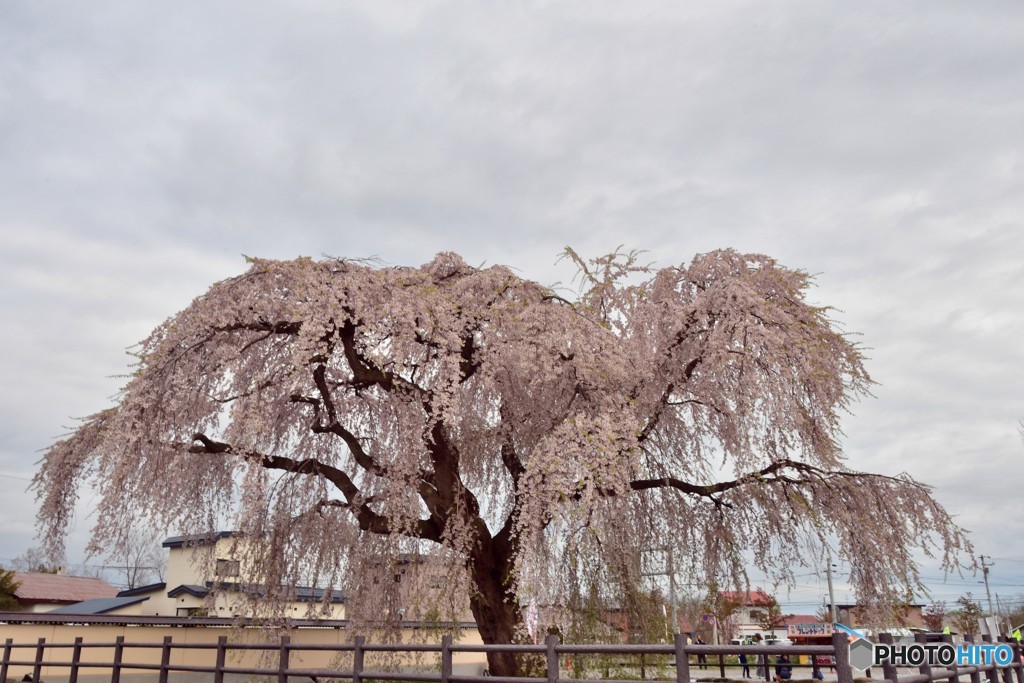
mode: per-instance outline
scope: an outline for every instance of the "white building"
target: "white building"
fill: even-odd
[[[271,616],[258,614],[262,589],[251,582],[253,562],[246,551],[249,543],[228,530],[204,536],[183,536],[167,538],[162,545],[169,551],[165,582],[122,591],[114,599],[92,600],[65,607],[60,612],[71,614],[106,614],[156,616],[183,616],[238,617]],[[339,594],[327,595],[321,588],[297,587],[290,594],[285,604],[285,616],[297,618],[345,619],[344,597]]]

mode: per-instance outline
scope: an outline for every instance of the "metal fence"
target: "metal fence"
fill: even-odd
[[[48,643],[45,638],[26,643],[6,639],[0,661],[0,683],[6,683],[10,667],[31,667],[27,680],[40,683],[42,669],[67,671],[68,683],[79,683],[79,677],[109,673],[111,683],[119,683],[126,672],[154,674],[160,683],[167,683],[174,671],[208,675],[216,683],[224,683],[225,676],[236,675],[262,677],[284,683],[299,677],[316,681],[340,679],[360,683],[370,680],[451,683],[554,683],[574,681],[581,683],[628,683],[621,679],[570,677],[561,664],[565,656],[610,655],[660,659],[675,674],[667,680],[686,683],[717,670],[722,680],[726,678],[726,657],[748,654],[750,667],[766,680],[773,679],[777,655],[808,656],[810,663],[789,662],[793,670],[817,671],[821,657],[831,657],[838,683],[854,683],[854,671],[850,666],[847,636],[837,632],[829,645],[745,646],[692,645],[680,634],[672,644],[562,644],[556,636],[548,636],[543,644],[494,645],[453,643],[448,635],[438,644],[371,644],[357,636],[351,644],[297,644],[287,636],[274,643],[231,643],[226,635],[219,637],[216,643],[176,643],[171,635],[158,642],[129,642],[121,635],[112,642],[86,642],[79,636],[71,643]],[[939,681],[981,683],[984,674],[987,683],[1024,683],[1019,644],[1009,641],[1014,651],[1014,662],[1002,667],[992,663],[966,667],[935,667],[921,664],[915,673],[901,672],[889,664],[882,666],[884,680],[894,683],[921,683]],[[460,653],[504,652],[534,657],[544,675],[535,677],[508,677],[453,674],[453,654]],[[429,672],[374,669],[366,666],[366,655],[371,653],[436,654],[440,664]],[[332,652],[351,660],[351,668],[305,668],[296,663],[303,653]],[[201,649],[214,655],[214,665],[172,664],[172,652]],[[240,666],[229,663],[232,653],[259,651],[265,655],[262,666]],[[97,661],[86,654],[99,648],[113,651],[110,660]],[[691,656],[709,667],[703,674]],[[892,644],[892,637],[881,633],[880,642]],[[150,656],[132,656],[147,649]]]

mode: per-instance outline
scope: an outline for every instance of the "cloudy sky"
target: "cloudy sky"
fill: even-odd
[[[24,491],[40,451],[78,417],[106,406],[129,362],[123,350],[216,281],[245,270],[244,256],[376,256],[391,264],[419,265],[441,250],[456,250],[472,263],[504,263],[543,283],[567,281],[573,272],[555,260],[566,244],[593,256],[624,244],[667,266],[719,246],[762,253],[818,275],[814,301],[836,307],[835,317],[868,347],[876,397],[860,402],[844,425],[853,468],[913,475],[934,485],[936,495],[972,533],[978,552],[997,558],[991,584],[1003,599],[1024,596],[1024,451],[1017,425],[1024,411],[1024,7],[1016,2],[533,2],[179,2],[171,4],[102,0],[86,3],[10,0],[0,6],[0,461],[0,562],[32,546],[34,497]],[[943,585],[937,569],[925,569],[938,598],[985,591],[971,575]],[[823,594],[819,577],[809,574],[788,600],[809,610]],[[70,547],[80,552],[90,521],[82,516]]]

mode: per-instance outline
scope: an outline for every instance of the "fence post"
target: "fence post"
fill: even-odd
[[[159,674],[158,683],[168,683],[169,670],[168,668],[170,664],[172,636],[165,636],[162,643],[161,660]]]
[[[1021,660],[1022,653],[1020,641],[1014,639],[1011,643],[1011,648],[1013,649],[1014,657],[1014,661],[1017,683],[1024,683],[1024,661]]]
[[[366,639],[362,636],[358,636],[354,639],[353,662],[353,666],[352,683],[361,683],[362,679],[362,673],[364,669],[364,653],[363,646]]]
[[[986,667],[985,676],[988,680],[988,683],[999,683],[999,673],[995,668],[995,661],[991,661],[986,665],[982,665]],[[981,634],[981,642],[986,643],[992,642],[992,637],[987,634]]]
[[[559,676],[559,663],[557,654],[555,648],[559,643],[558,635],[550,634],[545,637],[546,653],[546,663],[547,683],[556,683]]]
[[[929,665],[926,659],[918,668],[920,674],[927,675],[930,681],[934,681],[930,664]],[[927,638],[925,634],[921,633],[917,633],[914,637],[915,643],[922,644],[927,643]]]
[[[896,683],[898,679],[898,673],[896,668],[890,661],[882,662],[883,677],[888,680]],[[892,646],[893,642],[893,638],[891,633],[879,633],[879,639],[881,644]]]
[[[720,675],[723,680],[725,677],[725,673],[724,654],[719,654],[719,663]]]
[[[1004,683],[1013,683],[1012,662],[1011,664],[1004,667],[1002,672],[1003,678]],[[1007,635],[1001,635],[997,638],[999,643],[1008,643],[1009,639]]]
[[[976,665],[973,672],[970,675],[971,683],[981,683],[981,676],[977,669],[979,668]],[[968,633],[963,635],[963,640],[965,645],[974,645],[974,638],[973,634]]]
[[[11,654],[13,639],[10,638],[6,639],[3,651],[2,660],[0,660],[0,683],[5,683],[7,679],[7,676]]]
[[[676,633],[674,642],[675,648],[676,683],[689,683],[690,678],[688,653],[686,651],[686,636],[681,633]]]
[[[226,656],[226,650],[227,636],[220,636],[217,641],[216,660],[214,678],[214,683],[223,683],[224,675],[224,668]]]
[[[117,636],[115,640],[115,645],[111,679],[111,683],[120,683],[121,667],[123,655],[124,636]]]
[[[442,636],[441,645],[441,683],[448,683],[449,679],[452,674],[452,655],[451,650],[452,638],[450,634],[446,634]]]
[[[838,683],[853,683],[853,678],[849,657],[849,646],[847,635],[843,632],[835,632],[832,636],[832,642],[834,653],[834,657]]]
[[[997,667],[994,660],[988,664],[987,676],[989,683],[998,683],[999,679]],[[985,643],[991,643],[992,639],[990,635],[986,634],[982,634],[982,641]]]
[[[40,683],[42,663],[44,657],[45,645],[45,638],[39,638],[38,640],[33,668],[32,677],[33,683]],[[116,681],[111,683],[117,683]]]
[[[952,673],[949,679],[948,678],[949,683],[959,683],[959,679],[957,674],[958,668],[957,661],[955,658],[953,664],[946,668]],[[942,635],[942,642],[947,643],[952,645],[953,642],[951,634],[946,633]]]
[[[79,636],[75,638],[72,653],[72,657],[69,678],[69,683],[77,683],[79,672],[79,667],[81,656],[83,638]]]
[[[1013,664],[1017,683],[1024,683],[1024,662],[1021,658],[1021,654],[1022,652],[1020,642],[1015,639],[1011,639],[1009,642],[1013,651]]]
[[[288,683],[288,674],[290,654],[290,636],[282,636],[280,645],[279,654],[278,677],[278,683]]]

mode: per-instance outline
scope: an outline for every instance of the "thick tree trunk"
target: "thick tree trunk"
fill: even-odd
[[[476,591],[470,600],[470,606],[483,642],[487,644],[509,644],[514,642],[522,624],[522,614],[515,597],[507,591],[511,561],[510,552],[495,543],[483,543],[473,554],[472,570]],[[487,653],[489,673],[494,676],[520,676],[520,667],[515,654],[503,653]]]

